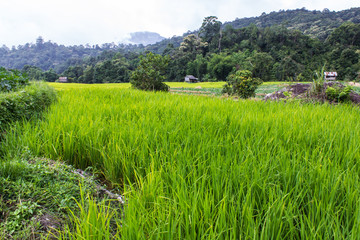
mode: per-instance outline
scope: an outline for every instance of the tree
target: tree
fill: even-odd
[[[59,77],[57,73],[52,69],[49,70],[45,72],[44,73],[44,80],[48,82],[55,82]]]
[[[221,49],[221,43],[220,45],[221,37],[221,27],[222,23],[220,22],[216,16],[209,16],[204,19],[202,25],[199,30],[199,35],[203,40],[203,41],[208,43],[209,45],[213,45],[214,47],[215,48],[219,48],[219,52]]]
[[[83,75],[83,68],[81,66],[77,65],[78,66],[71,66],[66,70],[64,71],[62,75],[68,77],[68,80],[72,79],[71,80],[71,82],[79,82],[79,78]]]
[[[234,73],[229,75],[228,80],[222,91],[224,93],[226,93],[230,95],[235,95],[245,99],[250,97],[254,97],[255,96],[255,92],[258,86],[262,84],[261,80],[257,78],[252,78],[252,74],[250,71],[246,70],[239,70]]]
[[[40,36],[36,39],[36,46],[39,50],[40,49],[42,48],[44,43],[44,39]]]
[[[207,59],[205,58],[200,54],[198,55],[197,55],[195,60],[191,62],[188,62],[187,67],[187,74],[190,75],[194,75],[200,79],[204,78],[203,77],[207,72]]]
[[[169,60],[168,56],[163,57],[163,56],[155,54],[150,52],[145,56],[140,56],[140,60],[139,65],[133,72],[130,79],[130,82],[133,87],[137,89],[151,91],[169,91],[169,86],[162,82],[165,80],[165,73]]]
[[[187,35],[189,36],[184,37],[183,41],[180,45],[179,50],[182,52],[190,53],[194,54],[194,57],[197,54],[204,54],[208,45],[208,43],[204,42],[202,42],[200,38],[193,34]]]
[[[355,46],[360,47],[360,24],[355,24],[351,22],[345,22],[331,33],[327,40],[327,42],[333,45],[339,44],[347,47],[351,46]]]
[[[230,72],[233,70],[236,65],[234,59],[231,55],[227,55],[224,53],[220,54],[213,54],[209,61],[208,66],[208,71],[210,75],[211,78],[215,78],[218,81],[225,81]]]
[[[264,81],[270,81],[274,80],[273,71],[274,60],[271,56],[271,55],[265,52],[255,52],[255,54],[249,59],[253,65],[253,70],[252,68],[253,75],[254,77],[258,77]]]
[[[39,68],[35,66],[27,65],[25,65],[22,69],[22,71],[21,72],[26,74],[30,80],[43,80],[43,71]]]

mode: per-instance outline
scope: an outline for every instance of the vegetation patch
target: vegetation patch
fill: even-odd
[[[40,113],[48,107],[55,101],[56,97],[55,91],[45,83],[38,82],[34,82],[22,89],[14,92],[0,93],[0,129],[4,129],[10,122],[12,122],[23,119],[29,119],[32,117],[39,116]]]
[[[162,82],[166,79],[165,74],[167,64],[168,66],[169,57],[162,57],[161,55],[157,55],[150,52],[145,56],[140,57],[140,61],[139,65],[136,70],[132,73],[130,81],[133,87],[137,89],[151,91],[169,91],[169,86]]]
[[[0,220],[0,238],[5,239],[42,239],[48,236],[57,236],[62,234],[62,231],[66,229],[71,233],[73,227],[72,220],[80,214],[80,207],[88,209],[88,198],[93,202],[102,202],[104,205],[108,196],[99,191],[97,182],[94,177],[89,176],[85,178],[76,173],[76,169],[67,165],[47,159],[33,157],[29,150],[25,149],[19,157],[15,159],[3,160],[0,164]],[[115,201],[111,206],[120,207]]]
[[[0,93],[2,92],[6,92],[15,91],[25,86],[29,83],[28,78],[27,78],[17,70],[6,70],[5,68],[1,67],[0,68]]]
[[[231,95],[235,95],[240,97],[246,99],[246,98],[255,97],[255,92],[258,87],[258,86],[262,84],[261,80],[257,78],[252,78],[252,74],[251,72],[246,70],[241,70],[243,71],[237,71],[234,73],[229,75],[227,83],[224,87],[221,93],[225,93]]]
[[[349,103],[360,104],[360,95],[350,86],[346,86],[338,82],[321,82],[323,83],[307,84],[297,84],[291,85],[273,93],[267,94],[263,100],[285,100],[296,99],[301,100],[306,102],[311,101],[323,102],[336,103]]]

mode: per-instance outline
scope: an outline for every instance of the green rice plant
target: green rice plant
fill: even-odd
[[[222,88],[225,83],[226,82],[200,82],[196,83],[178,82],[165,82],[166,84],[170,86],[170,88],[195,88],[201,86],[199,87],[206,88]]]
[[[119,239],[119,232],[112,232],[111,224],[113,224],[111,221],[117,213],[111,208],[110,203],[106,204],[105,200],[98,202],[90,196],[85,197],[84,194],[80,185],[80,191],[81,199],[79,203],[76,199],[73,200],[77,202],[77,207],[80,213],[78,214],[74,213],[71,209],[69,209],[72,225],[66,225],[63,230],[58,231],[54,236],[58,239],[78,239],[95,240],[97,239],[102,240]],[[117,226],[118,229],[120,226]]]
[[[121,189],[126,200],[123,218],[114,216],[116,223],[120,225],[119,234],[123,239],[358,239],[360,222],[359,139],[360,135],[359,108],[348,105],[340,106],[274,102],[250,101],[240,100],[236,102],[227,99],[172,95],[161,93],[151,93],[102,85],[89,88],[71,88],[61,92],[59,101],[47,112],[43,122],[16,124],[8,133],[0,148],[9,157],[19,153],[19,148],[27,146],[34,154],[70,163],[77,167],[84,168],[91,166],[101,172],[108,183]],[[110,217],[103,212],[106,220]]]

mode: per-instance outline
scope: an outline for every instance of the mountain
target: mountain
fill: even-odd
[[[197,34],[197,31],[193,32],[188,31],[181,36],[175,36],[171,38],[165,38],[154,32],[133,32],[127,42],[133,44],[115,44],[111,43],[89,46],[91,45],[67,46],[59,45],[50,41],[46,42],[40,37],[36,40],[36,44],[30,43],[9,49],[5,46],[0,47],[0,66],[11,68],[21,69],[26,65],[30,65],[38,67],[44,70],[54,69],[57,73],[61,73],[66,70],[69,66],[81,65],[85,62],[91,62],[92,65],[107,58],[106,56],[118,53],[131,56],[147,51],[159,54],[169,54],[178,48],[185,37],[191,34]],[[238,51],[244,51],[243,47],[249,45],[256,41],[264,41],[263,36],[270,30],[266,27],[281,25],[280,29],[285,28],[291,30],[298,29],[303,33],[323,42],[334,30],[346,22],[360,23],[360,8],[354,8],[342,11],[336,12],[325,9],[322,11],[310,11],[303,8],[301,9],[272,12],[268,14],[264,13],[257,17],[237,19],[231,22],[227,22],[222,25],[223,31],[222,47],[227,48],[229,52]],[[243,38],[250,29],[243,29],[249,25],[251,29],[256,30],[251,26],[257,26],[260,30],[258,36],[251,36],[251,40]],[[210,47],[216,49],[218,44],[215,40]],[[236,31],[232,33],[231,27]],[[340,33],[339,38],[344,38]],[[185,61],[180,64],[188,64]],[[260,50],[267,51],[263,49],[260,46]]]
[[[355,23],[360,23],[360,7],[358,8],[353,8],[337,12],[333,11],[329,11],[329,9],[325,9],[321,11],[313,10],[315,11],[306,10],[305,8],[293,10],[281,10],[278,12],[272,12],[268,14],[264,13],[260,16],[256,17],[237,19],[233,21],[224,23],[223,26],[230,25],[236,29],[246,27],[252,24],[262,28],[269,27],[275,25],[282,25],[289,29],[295,29],[299,30],[305,34],[324,41],[332,31],[343,23],[348,21]]]
[[[145,46],[150,44],[154,44],[161,41],[166,39],[159,34],[154,32],[150,32],[144,31],[142,32],[138,32],[130,33],[130,39],[128,39],[129,42],[133,44],[141,44]]]

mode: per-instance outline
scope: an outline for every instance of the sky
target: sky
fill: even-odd
[[[188,31],[198,30],[206,16],[217,16],[221,22],[231,21],[239,18],[260,16],[263,12],[268,13],[275,11],[300,8],[304,7],[309,10],[322,10],[326,8],[332,11],[338,11],[360,6],[359,0],[233,0],[115,0],[1,0],[0,25],[0,47],[4,44],[8,47],[22,45],[26,43],[35,43],[37,37],[42,36],[44,40],[66,45],[94,44],[117,43],[124,41],[131,32],[144,31],[156,32],[165,37],[179,36]]]

